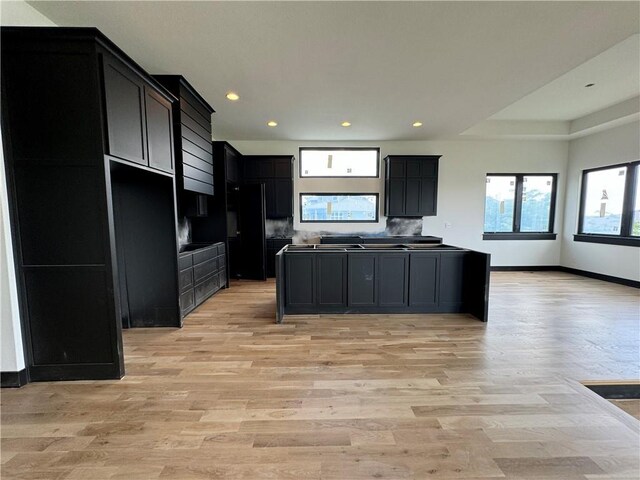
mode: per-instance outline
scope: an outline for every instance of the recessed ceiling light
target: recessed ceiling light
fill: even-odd
[[[350,127],[351,125],[351,123],[347,121],[345,121],[341,123],[341,126],[346,127]]]
[[[275,127],[279,124],[275,121],[272,120],[267,122],[267,126],[271,127]]]
[[[422,122],[418,121],[417,121],[412,124],[413,127],[420,127],[424,124]]]
[[[234,92],[229,92],[225,95],[228,100],[235,101],[239,100],[239,98],[240,98],[238,94]]]
[[[584,86],[587,88],[591,87],[595,85],[595,83],[589,83]]]

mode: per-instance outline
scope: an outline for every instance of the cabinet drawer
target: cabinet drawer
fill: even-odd
[[[215,245],[198,250],[193,253],[193,264],[196,265],[205,261],[209,260],[213,258],[217,255],[217,249]]]
[[[192,253],[185,253],[179,255],[178,262],[179,270],[183,270],[192,266],[193,264],[193,257]]]
[[[181,293],[187,289],[192,288],[194,280],[193,279],[193,268],[189,268],[184,270],[180,271],[179,278],[179,286]]]
[[[194,290],[192,289],[187,291],[180,295],[180,308],[183,315],[191,311],[195,307]]]
[[[199,282],[205,277],[213,273],[217,268],[217,263],[214,258],[201,263],[194,266],[193,269],[194,282]]]
[[[224,242],[222,242],[217,244],[218,250],[218,255],[224,255],[226,251],[226,246]]]
[[[195,296],[195,303],[198,305],[211,295],[217,290],[217,275],[214,274],[206,278],[201,282],[196,285],[194,290]]]

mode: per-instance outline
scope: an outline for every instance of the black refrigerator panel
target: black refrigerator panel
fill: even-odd
[[[242,258],[240,259],[241,277],[247,279],[266,280],[266,251],[265,228],[266,209],[265,204],[265,189],[264,184],[249,184],[240,187],[238,199],[238,221],[241,252]]]

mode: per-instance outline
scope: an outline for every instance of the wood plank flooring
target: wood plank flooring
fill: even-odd
[[[487,325],[465,315],[347,316],[286,317],[284,325],[274,325],[274,282],[237,282],[188,316],[183,329],[137,329],[124,332],[127,377],[119,381],[39,383],[1,392],[1,479],[301,479],[563,479],[639,479],[640,422],[579,384],[584,380],[637,379],[640,335],[639,292],[635,289],[556,272],[520,273],[492,273],[490,319]]]

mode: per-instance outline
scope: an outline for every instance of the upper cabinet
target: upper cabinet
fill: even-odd
[[[111,156],[170,173],[174,172],[174,160],[172,126],[172,99],[114,56],[104,53],[103,58],[104,87],[107,139],[107,153]]]
[[[214,195],[213,156],[211,134],[211,116],[214,110],[194,88],[181,75],[157,75],[153,77],[172,93],[179,100],[173,104],[173,123],[175,142],[174,150],[176,160],[175,164],[176,182],[179,189],[206,195]]]
[[[245,182],[250,183],[265,183],[266,218],[284,218],[293,216],[293,168],[294,156],[243,156],[244,175]]]
[[[400,156],[390,155],[385,158],[385,215],[392,217],[436,216],[437,212],[438,165],[440,156],[431,155],[409,156]]]

